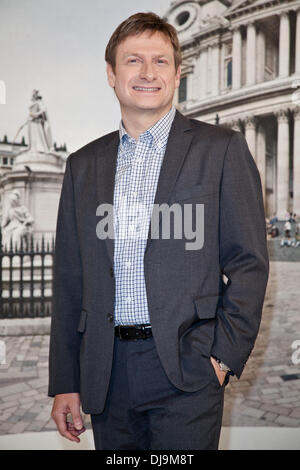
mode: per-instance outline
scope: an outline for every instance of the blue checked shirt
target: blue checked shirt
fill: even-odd
[[[115,299],[115,325],[126,325],[150,323],[144,274],[144,254],[159,175],[165,152],[170,130],[175,114],[175,109],[173,105],[169,112],[150,128],[139,136],[138,141],[128,135],[121,120],[119,130],[120,141],[118,151],[114,195],[114,230],[115,234],[114,247],[114,267],[116,292]]]

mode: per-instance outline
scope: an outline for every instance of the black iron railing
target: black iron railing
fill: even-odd
[[[35,241],[32,235],[26,239],[22,239],[20,244],[13,246],[12,239],[9,247],[3,247],[0,238],[0,292],[1,296],[0,305],[0,318],[23,318],[46,317],[50,316],[52,312],[52,290],[53,268],[53,258],[55,246],[54,237],[46,242],[43,235],[40,241]]]

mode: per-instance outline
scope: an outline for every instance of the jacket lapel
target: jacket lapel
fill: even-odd
[[[111,134],[111,137],[107,143],[100,149],[96,159],[96,176],[97,198],[98,196],[97,206],[101,204],[110,204],[113,208],[114,190],[114,184],[116,168],[119,140],[119,132],[116,131]],[[114,264],[114,238],[105,238],[105,241],[112,264]]]
[[[160,172],[154,204],[160,205],[164,203],[168,204],[170,201],[172,191],[179,174],[192,141],[193,133],[189,132],[192,128],[189,120],[183,116],[180,112],[177,111],[173,121],[170,132],[166,150]],[[149,225],[148,237],[145,251],[145,255],[151,243],[151,224]],[[160,217],[158,226],[152,229],[153,237],[157,234],[161,224],[161,219]]]
[[[189,132],[192,128],[190,121],[179,112],[177,110],[171,127],[166,150],[160,172],[154,204],[158,205],[169,202],[173,188],[178,177],[186,155],[191,144],[193,133]],[[110,136],[106,144],[99,151],[96,161],[96,182],[97,188],[98,204],[107,203],[113,206],[114,192],[114,185],[116,169],[119,140],[119,132],[115,131]],[[110,258],[113,266],[114,260],[114,238],[106,238],[105,241]],[[151,224],[150,224],[145,252],[147,251],[151,242]],[[159,230],[160,222],[159,226],[152,230],[154,235]]]

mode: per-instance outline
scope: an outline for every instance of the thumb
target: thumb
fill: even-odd
[[[83,423],[82,418],[80,412],[80,405],[76,403],[71,407],[70,408],[71,413],[74,426],[77,429],[75,430],[79,430],[83,427]]]

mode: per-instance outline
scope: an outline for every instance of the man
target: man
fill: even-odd
[[[121,107],[120,129],[90,143],[68,157],[58,213],[54,270],[54,306],[51,331],[49,396],[55,396],[52,413],[60,434],[79,443],[79,434],[84,431],[80,409],[91,416],[96,449],[217,449],[221,426],[224,392],[229,373],[240,377],[257,336],[268,275],[265,222],[259,173],[241,133],[186,118],[172,107],[174,93],[180,82],[180,49],[175,29],[153,13],[139,13],[128,18],[116,29],[106,48],[107,76]],[[159,236],[172,204],[183,213],[184,228],[180,236]],[[192,209],[192,223],[200,226],[200,242],[188,247],[190,217],[185,218],[185,209]],[[157,205],[165,207],[154,224],[152,213]],[[108,218],[109,208],[114,205],[113,232]],[[170,228],[178,230],[183,224],[175,222],[170,216]],[[73,422],[67,422],[67,413],[72,415]],[[107,234],[102,233],[106,223]],[[137,236],[142,231],[146,236]]]

